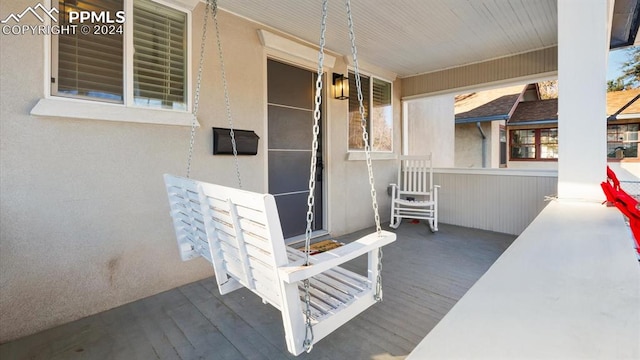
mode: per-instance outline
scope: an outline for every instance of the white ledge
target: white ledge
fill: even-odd
[[[164,125],[191,126],[193,117],[191,113],[182,111],[129,107],[119,104],[101,103],[95,102],[61,98],[42,98],[32,109],[30,114],[34,116],[74,119],[96,120],[122,122],[143,123]]]
[[[630,232],[618,210],[596,203],[555,201],[550,203],[530,225],[412,352],[406,359],[636,359],[640,358],[640,305],[640,269]]]
[[[371,152],[370,154],[372,160],[397,160],[398,156],[394,153],[388,152]],[[358,151],[354,152],[348,152],[346,160],[351,161],[362,161],[366,160],[366,154],[362,151]]]
[[[456,174],[479,175],[509,176],[522,176],[545,177],[558,177],[558,171],[554,169],[520,169],[498,168],[434,168],[434,173],[447,174]]]

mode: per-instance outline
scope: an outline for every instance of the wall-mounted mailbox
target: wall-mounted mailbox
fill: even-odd
[[[240,130],[234,129],[234,136],[236,143],[237,155],[256,155],[257,153],[259,136],[254,131],[248,130]],[[213,127],[213,155],[233,154],[233,150],[230,132],[230,128],[219,128]]]

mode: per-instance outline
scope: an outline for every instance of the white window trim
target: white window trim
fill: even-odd
[[[391,96],[392,118],[392,130],[395,135],[395,130],[393,118],[394,106],[395,103],[394,98],[394,81],[388,79],[391,78],[396,79],[396,74],[389,72],[386,74],[389,78],[382,77],[366,71],[359,66],[359,74],[368,77],[372,80],[373,78],[387,82],[391,84]],[[398,158],[394,151],[395,147],[395,143],[394,136],[392,136],[392,143],[391,150],[387,151],[375,150],[372,149],[370,152],[372,160],[394,160]],[[365,150],[357,150],[349,149],[349,145],[347,143],[347,160],[351,161],[352,160],[357,161],[366,160]],[[373,95],[372,91],[373,81],[370,81],[371,87],[369,96],[370,105],[373,101]],[[347,68],[347,75],[351,72],[355,72],[355,68],[350,65]],[[350,59],[350,57],[345,57],[345,59],[349,64],[353,63]],[[349,134],[349,124],[348,120],[346,125],[347,129],[347,134]],[[349,110],[347,105],[347,119],[349,119],[348,114]],[[360,66],[360,61],[357,62]]]
[[[151,0],[158,3],[183,12],[187,14],[187,103],[187,109],[183,111],[178,110],[149,108],[133,105],[133,73],[129,69],[133,69],[133,57],[128,55],[133,53],[133,42],[130,36],[126,39],[125,53],[125,87],[124,92],[125,104],[118,104],[91,100],[77,99],[51,95],[52,60],[51,35],[44,36],[44,95],[31,110],[30,114],[34,116],[57,118],[64,118],[92,120],[186,126],[191,126],[193,121],[192,108],[193,104],[192,77],[192,10],[197,4],[199,0]],[[133,34],[133,22],[129,17],[133,12],[133,0],[124,0],[127,17],[125,24],[127,34]],[[57,0],[46,0],[45,5],[51,8],[51,2]],[[200,124],[196,121],[196,127]]]

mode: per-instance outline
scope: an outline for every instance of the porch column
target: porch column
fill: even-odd
[[[606,74],[609,45],[609,32],[613,1],[609,0],[558,0],[558,84],[559,88],[558,121],[559,150],[558,169],[558,197],[562,199],[601,200],[604,196],[599,185],[606,177]]]

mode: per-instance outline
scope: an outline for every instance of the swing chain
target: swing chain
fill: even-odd
[[[366,162],[368,173],[372,203],[377,234],[381,235],[381,225],[376,195],[371,156],[371,148],[369,142],[369,135],[367,129],[367,120],[365,116],[365,112],[363,102],[363,98],[357,53],[354,28],[350,0],[345,1],[347,12],[349,34],[353,59],[355,80],[356,84],[359,105],[359,109]],[[381,277],[382,263],[383,255],[381,246],[378,250],[378,258],[377,271],[375,301],[382,301],[382,281]]]
[[[227,79],[226,74],[219,28],[217,17],[218,9],[217,0],[212,0],[213,6],[212,10],[211,10],[216,32],[216,37],[218,53],[221,70],[222,81],[223,85],[225,102],[226,114],[230,130],[230,134],[236,174],[239,188],[242,188],[242,182],[239,167],[239,162],[237,150],[237,147],[233,125]],[[207,0],[208,3],[211,0]]]
[[[230,130],[230,134],[235,164],[236,174],[238,182],[239,188],[242,188],[242,184],[237,153],[237,146],[233,126],[228,87],[225,68],[224,64],[220,34],[217,18],[218,7],[217,0],[206,0],[202,32],[199,63],[198,66],[196,86],[194,98],[194,104],[192,114],[192,118],[188,156],[186,177],[190,178],[191,167],[193,155],[198,111],[199,109],[203,67],[206,41],[206,36],[209,14],[211,14],[215,25],[218,53],[221,69],[225,100],[226,113]]]
[[[318,58],[318,64],[315,93],[315,101],[313,133],[312,149],[309,182],[309,192],[307,202],[308,207],[307,216],[307,224],[305,232],[305,265],[309,266],[310,246],[313,220],[313,209],[315,201],[316,172],[317,170],[317,153],[319,145],[318,137],[320,129],[319,123],[321,115],[321,111],[323,80],[323,68],[324,56],[325,36],[327,13],[327,6],[328,0],[323,0],[322,7],[321,33],[320,38],[320,46]],[[305,330],[305,339],[303,344],[307,352],[310,352],[313,346],[313,330],[311,322],[310,287],[310,279],[303,280],[306,325]]]
[[[204,60],[205,44],[207,28],[209,10],[211,6],[211,0],[206,0],[205,15],[203,22],[201,44],[200,51],[200,55],[197,76],[196,86],[194,98],[194,104],[192,114],[192,119],[190,137],[190,141],[188,155],[186,177],[190,179],[191,166],[194,147],[196,125],[197,123],[197,115],[199,107],[200,93],[202,78],[202,73]]]

